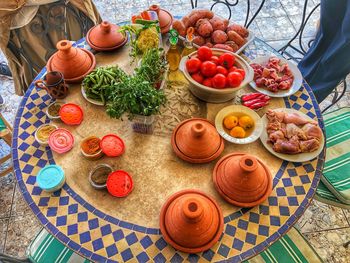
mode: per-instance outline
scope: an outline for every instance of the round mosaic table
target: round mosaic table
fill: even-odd
[[[168,103],[156,121],[156,128],[152,135],[134,134],[128,122],[111,119],[104,113],[104,108],[92,105],[82,97],[79,85],[70,85],[70,94],[65,100],[81,105],[84,111],[84,122],[78,127],[68,127],[61,123],[57,125],[71,130],[76,140],[74,148],[63,156],[53,153],[50,148],[41,146],[35,141],[34,134],[37,127],[50,121],[44,112],[52,100],[44,90],[38,91],[32,83],[21,102],[15,121],[12,151],[15,174],[23,196],[33,212],[49,232],[71,249],[93,261],[101,262],[152,261],[156,262],[207,261],[243,261],[261,252],[286,233],[303,213],[311,202],[320,178],[324,162],[324,151],[316,159],[303,163],[292,163],[280,160],[269,153],[259,141],[246,145],[235,145],[225,142],[225,150],[222,155],[235,151],[252,153],[269,165],[273,175],[273,190],[270,197],[259,206],[241,209],[228,204],[216,193],[212,181],[212,171],[216,161],[209,164],[194,165],[183,162],[173,154],[170,144],[171,131],[180,121],[192,117],[203,117],[213,120],[220,109],[233,102],[222,104],[212,104],[200,102],[188,91],[187,84],[180,72],[169,75],[169,84],[166,89]],[[192,188],[203,190],[215,198],[223,209],[225,225],[221,239],[210,249],[200,254],[188,254],[177,251],[165,242],[158,227],[160,209],[167,197],[178,190]],[[88,183],[88,171],[98,163],[109,163],[115,169],[124,169],[132,175],[134,180],[134,191],[126,198],[114,198],[105,191],[94,190]],[[97,161],[88,161],[79,154],[79,144],[82,138],[93,134],[100,137],[111,132],[116,133],[123,138],[126,144],[126,151],[123,156],[115,159],[106,157]],[[317,120],[323,130],[323,123],[319,107],[309,86],[304,82],[299,91],[288,98],[282,99],[276,98],[272,99],[269,108],[287,107],[300,111]],[[39,170],[46,165],[55,163],[61,165],[65,171],[67,179],[66,183],[61,190],[51,194],[44,192],[37,186],[36,179]],[[246,48],[243,54],[248,60],[259,56],[273,54],[279,54],[261,40],[257,39]],[[128,59],[122,57],[121,52],[127,55],[127,49],[112,53],[97,53],[96,57],[98,66],[116,63],[128,69]],[[76,46],[89,48],[83,39],[75,43]],[[36,78],[41,79],[47,72],[44,68]],[[242,93],[252,91],[248,86]]]

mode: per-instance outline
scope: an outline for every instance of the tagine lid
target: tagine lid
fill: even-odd
[[[243,153],[231,153],[221,158],[216,165],[213,172],[213,178],[214,184],[218,192],[225,200],[234,205],[242,207],[250,207],[255,206],[265,201],[272,191],[272,178],[271,173],[266,165],[260,160],[254,156]]]
[[[73,134],[69,131],[63,128],[58,128],[50,134],[48,142],[49,145],[52,150],[58,153],[63,153],[67,152],[72,149],[72,148],[74,144],[74,138]]]
[[[102,23],[97,25],[93,27],[88,31],[86,39],[89,45],[94,49],[100,51],[104,51],[113,50],[118,48],[122,46],[127,42],[127,38],[119,31],[120,27],[107,21],[103,21]]]
[[[195,163],[202,163],[209,162],[215,159],[220,155],[224,148],[224,142],[222,138],[218,133],[215,127],[209,120],[201,118],[192,118],[184,121],[178,124],[174,130],[172,136],[172,146],[175,153],[183,160]]]
[[[173,17],[171,13],[168,11],[164,9],[160,8],[160,6],[155,4],[153,6],[152,4],[149,8],[150,11],[154,11],[157,13],[160,27],[161,29],[161,33],[163,34],[168,32],[173,21]]]
[[[62,73],[66,82],[69,83],[75,83],[79,82],[95,68],[96,64],[96,60],[94,55],[89,51],[85,49],[73,47],[71,42],[68,40],[60,40],[56,46],[58,51],[51,56],[47,63],[47,71],[57,71]]]
[[[197,253],[207,250],[215,244],[219,239],[222,233],[224,223],[222,211],[216,201],[205,193],[198,190],[190,189],[180,191],[170,196],[161,209],[160,218],[160,230],[165,240],[176,249],[188,253]]]

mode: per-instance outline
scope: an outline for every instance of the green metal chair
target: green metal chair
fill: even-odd
[[[7,145],[11,147],[12,137],[12,127],[6,120],[2,115],[0,112],[0,140],[3,140]],[[4,176],[12,172],[13,168],[12,163],[9,167],[1,171],[0,172],[0,177]],[[8,154],[0,158],[0,165],[1,165],[8,161],[11,157],[11,153]]]

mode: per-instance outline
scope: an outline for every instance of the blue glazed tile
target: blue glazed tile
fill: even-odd
[[[123,227],[131,230],[133,228],[133,224],[123,221],[120,221],[119,224],[120,227]]]
[[[118,252],[118,250],[116,246],[114,245],[116,244],[113,244],[109,246],[106,248],[106,250],[108,257],[111,257],[117,254]]]
[[[310,173],[316,170],[314,168],[310,163],[308,164],[303,165],[304,168],[307,173]]]
[[[92,240],[92,245],[95,252],[103,248],[104,246],[102,238],[98,238],[100,239],[97,239],[93,241]]]
[[[276,188],[277,197],[278,196],[286,196],[286,192],[284,188],[283,187],[280,187]]]
[[[166,261],[166,259],[162,253],[158,253],[154,258],[154,262],[159,263],[165,263]]]
[[[283,185],[286,187],[289,187],[293,185],[293,184],[290,178],[282,178]]]
[[[238,211],[230,215],[230,219],[233,220],[238,218],[242,216],[243,215],[241,211]]]
[[[158,235],[160,234],[160,230],[159,229],[151,228],[147,228],[146,234],[147,232],[147,234]]]
[[[30,206],[31,209],[34,214],[37,215],[39,212],[40,214],[40,211],[38,207],[35,203],[31,203]]]
[[[209,250],[207,250],[202,253],[202,257],[208,260],[209,261],[211,261],[215,254],[214,251],[213,252],[210,248]]]
[[[294,186],[295,192],[299,195],[304,195],[305,194],[305,190],[304,187],[300,186]]]
[[[280,218],[275,216],[270,216],[270,224],[274,226],[280,226]]]
[[[120,220],[117,219],[113,217],[112,216],[106,215],[105,220],[106,220],[111,223],[115,225],[118,225],[120,221]]]
[[[78,251],[79,250],[81,246],[73,241],[71,239],[68,243],[68,246],[72,249]]]
[[[92,219],[88,221],[89,229],[91,230],[95,229],[99,227],[99,223],[97,218],[93,218],[95,219]]]
[[[114,232],[112,234],[114,238],[115,243],[116,242],[124,238],[124,234],[122,230],[118,229],[120,230],[117,230]]]
[[[298,201],[296,197],[287,197],[288,203],[290,206],[298,206],[299,205]]]
[[[142,233],[146,233],[146,229],[147,231],[146,227],[141,226],[137,225],[134,224],[133,229],[134,230]]]
[[[287,174],[288,172],[289,176],[293,177],[298,175],[295,169],[287,169]]]
[[[269,234],[269,228],[268,226],[260,225],[259,224],[258,231],[259,235],[268,236]]]
[[[242,214],[244,214],[250,211],[252,208],[250,208],[244,207],[246,208],[241,208],[241,210],[240,210]]]
[[[48,206],[48,203],[50,199],[50,197],[42,197],[39,199],[38,206]]]
[[[277,197],[271,196],[269,197],[268,198],[268,202],[270,206],[277,206],[278,205],[278,201]]]
[[[302,183],[305,184],[310,183],[311,182],[309,176],[307,175],[302,175],[299,177]]]
[[[67,205],[69,202],[69,197],[67,196],[62,196],[64,197],[60,197],[59,200],[59,205],[62,206]]]
[[[224,257],[227,257],[228,254],[230,249],[226,245],[222,244],[221,244],[217,252],[218,253]]]
[[[95,253],[93,255],[92,253],[91,259],[96,262],[105,262],[106,260],[106,258]]]
[[[304,108],[308,110],[310,110],[312,107],[312,105],[307,102],[303,105],[303,109]]]
[[[290,214],[289,208],[285,206],[280,206],[279,209],[281,215],[285,216],[289,216]]]
[[[306,195],[306,199],[307,198],[309,199],[313,197],[315,191],[314,190],[312,191],[313,190],[309,191]]]
[[[50,207],[47,209],[46,216],[49,217],[56,216],[57,214],[57,207]]]
[[[69,225],[67,229],[68,229],[68,235],[73,235],[78,233],[78,225],[76,224],[72,224],[74,225]]]
[[[224,224],[226,224],[231,221],[231,220],[230,216],[226,216],[225,218],[224,216]]]
[[[130,246],[138,241],[138,239],[135,233],[133,231],[132,233],[126,236],[125,238],[129,246]]]
[[[150,260],[149,256],[146,254],[148,253],[142,252],[141,253],[136,256],[136,257],[138,261],[138,262],[142,263],[146,262]]]
[[[254,251],[251,249],[245,252],[240,255],[242,259],[246,259],[253,256],[254,255]]]
[[[282,226],[278,231],[278,232],[281,236],[288,231],[289,227],[286,225]]]
[[[293,104],[292,108],[294,108],[296,110],[300,110],[301,106],[298,104]]]
[[[59,231],[56,235],[56,236],[59,240],[65,244],[67,244],[70,239],[66,236],[64,235],[60,232]]]
[[[164,249],[167,245],[166,241],[162,238],[162,237],[156,241],[155,244],[156,246],[160,251]]]
[[[269,213],[269,207],[264,205],[259,205],[259,214],[268,215]]]
[[[232,245],[232,248],[237,249],[235,250],[241,251],[242,248],[244,244],[244,242],[236,238],[235,237]]]
[[[37,162],[37,166],[41,168],[45,167],[47,163],[47,161],[42,159],[41,159]]]
[[[56,236],[58,232],[58,229],[50,223],[46,225],[46,227],[52,235]]]
[[[235,227],[231,225],[227,224],[225,229],[225,233],[230,236],[234,236],[236,232],[236,227]]]
[[[79,251],[81,254],[88,258],[90,258],[92,256],[92,252],[82,247],[81,247]]]
[[[310,98],[309,97],[307,94],[303,93],[300,95],[300,98],[304,100],[305,101],[306,101]]]
[[[105,236],[113,232],[112,231],[110,224],[106,224],[108,225],[105,225],[100,228],[102,236]]]
[[[24,142],[22,142],[21,145],[20,144],[18,148],[22,151],[26,151],[29,147],[30,145]]]
[[[80,243],[83,244],[92,240],[91,239],[90,233],[91,232],[87,231],[82,233],[79,235],[80,241]]]
[[[293,101],[297,101],[298,97],[294,96],[296,95],[293,95],[289,96],[289,99]]]
[[[239,219],[238,224],[238,228],[242,229],[247,230],[248,226],[248,222],[243,220]]]
[[[140,242],[144,249],[146,249],[153,244],[153,242],[149,236],[146,236],[140,240]]]
[[[94,214],[100,218],[104,218],[105,216],[105,214],[99,210],[95,210],[94,213]]]
[[[46,225],[48,222],[47,218],[41,213],[39,213],[36,215],[39,221],[44,225]]]
[[[85,200],[80,197],[81,196],[78,197],[77,195],[76,200],[80,198],[81,198],[81,200],[84,205],[84,206],[88,211],[93,212],[94,212],[95,208],[91,205],[88,203],[84,201]]]
[[[127,261],[134,257],[129,247],[128,249],[127,249],[122,252],[121,251],[121,255],[124,261]]]
[[[259,223],[259,219],[261,217],[257,214],[253,212],[252,211],[249,215],[249,222],[252,222],[257,224]]]
[[[257,236],[253,234],[249,233],[246,234],[246,238],[245,240],[246,242],[251,244],[254,245],[255,245]]]
[[[24,173],[31,174],[34,168],[34,166],[27,164],[26,164],[22,171]]]
[[[60,216],[56,218],[56,226],[63,226],[67,224],[67,216],[63,215],[65,216]]]
[[[73,205],[69,205],[68,208],[68,214],[73,214],[77,213],[78,209],[78,204],[71,204]]]
[[[28,162],[28,161],[31,157],[31,155],[25,153],[21,156],[20,160],[24,162]]]
[[[86,212],[80,212],[82,213],[78,213],[78,222],[82,222],[87,221],[88,217],[88,213]]]
[[[266,244],[262,243],[261,243],[257,245],[253,248],[253,250],[256,255],[259,254],[266,249]]]

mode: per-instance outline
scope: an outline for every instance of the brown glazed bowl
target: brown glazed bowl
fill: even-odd
[[[165,241],[178,250],[187,253],[198,253],[209,249],[218,241],[222,233],[224,224],[223,215],[221,209],[214,199],[203,192],[197,190],[190,189],[180,191],[170,196],[161,209],[160,218],[160,229]]]
[[[64,76],[65,81],[68,83],[78,83],[82,81],[84,77],[90,73],[94,69],[96,65],[96,60],[94,55],[89,51],[85,49],[73,47],[71,42],[68,40],[60,40],[56,46],[58,51],[51,56],[47,63],[47,71],[57,71],[61,72]]]
[[[169,31],[173,21],[173,17],[170,12],[166,11],[168,10],[161,9],[159,5],[153,4],[155,5],[151,5],[149,8],[150,11],[154,11],[157,13],[160,27],[161,29],[161,33],[164,34],[168,32]]]
[[[244,207],[253,207],[265,201],[272,191],[272,176],[267,166],[261,161],[254,156],[243,153],[231,153],[221,158],[216,165],[213,172],[213,179],[215,187],[221,196],[227,201],[235,206]]]
[[[109,51],[114,50],[122,46],[127,42],[127,38],[121,33],[117,31],[121,28],[119,26],[108,22],[109,21],[103,21],[102,23],[93,27],[89,30],[87,34],[86,39],[91,48],[97,51]]]
[[[206,163],[211,161],[217,158],[221,153],[224,149],[224,142],[222,137],[218,133],[215,127],[209,120],[201,118],[192,118],[184,121],[178,124],[173,131],[171,141],[173,149],[176,155],[180,158],[186,161],[193,163]]]

